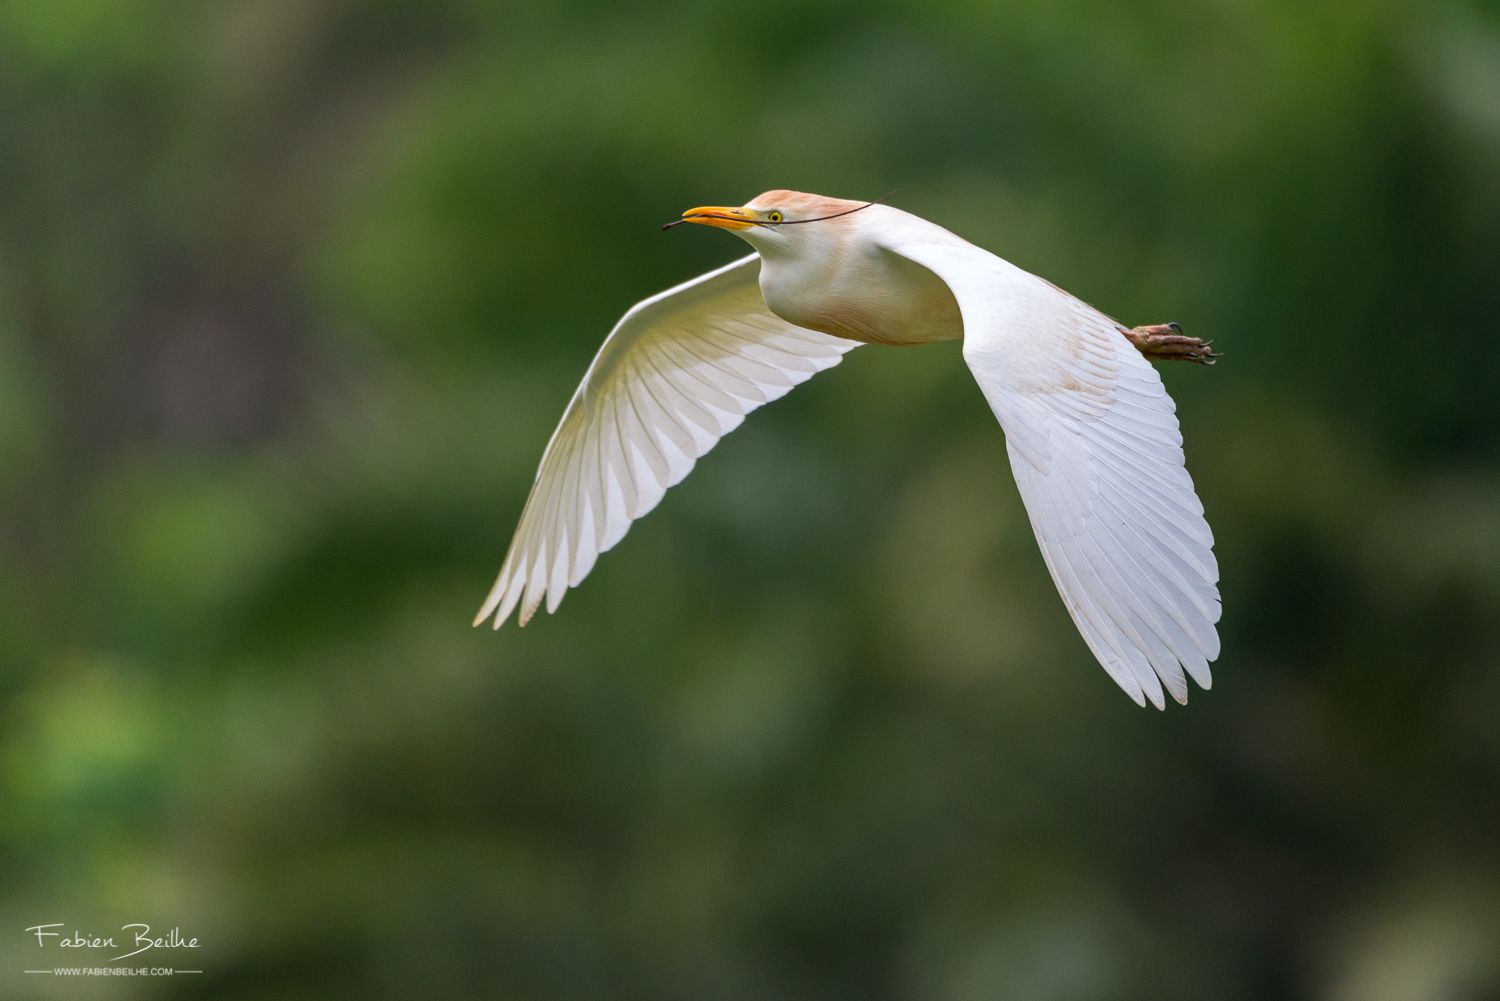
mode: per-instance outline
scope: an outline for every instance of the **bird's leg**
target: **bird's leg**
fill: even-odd
[[[1176,322],[1164,324],[1140,326],[1121,332],[1151,361],[1173,360],[1193,362],[1211,366],[1220,355],[1210,349],[1211,342],[1184,335]]]

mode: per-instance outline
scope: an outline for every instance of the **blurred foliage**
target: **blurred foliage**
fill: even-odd
[[[1492,4],[1400,0],[1293,3],[928,0],[505,4],[460,0],[283,0],[207,3],[0,3],[0,973],[5,997],[673,999],[1475,999],[1500,997],[1500,337],[1500,18]],[[744,251],[719,233],[654,230],[682,208],[784,186],[856,198],[882,193],[1135,323],[1177,320],[1226,352],[1215,370],[1167,370],[1224,572],[1224,649],[1215,689],[1163,714],[1137,711],[1093,663],[1051,588],[1008,476],[1001,437],[953,346],[865,351],[746,424],[606,558],[556,618],[495,634],[466,627],[498,564],[546,436],[595,346],[625,305]],[[20,929],[45,920],[105,931],[136,919],[202,936],[201,977],[96,984],[21,976],[38,952]]]

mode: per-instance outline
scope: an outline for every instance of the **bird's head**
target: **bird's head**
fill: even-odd
[[[780,189],[764,192],[742,206],[703,206],[687,209],[679,219],[667,224],[664,229],[684,223],[691,223],[729,230],[749,243],[764,256],[790,256],[843,240],[860,220],[857,212],[873,204]]]

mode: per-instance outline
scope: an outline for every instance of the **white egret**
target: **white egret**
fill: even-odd
[[[1004,431],[1011,467],[1048,569],[1084,641],[1109,674],[1139,704],[1164,705],[1162,687],[1181,703],[1188,699],[1187,677],[1208,689],[1221,606],[1212,536],[1184,463],[1175,406],[1147,357],[1213,363],[1208,343],[1182,335],[1176,324],[1126,328],[1086,303],[930,222],[888,206],[773,189],[742,206],[690,208],[678,221],[726,229],[750,243],[755,253],[642,301],[627,311],[601,346],[547,445],[510,549],[474,624],[492,617],[497,629],[516,608],[523,626],[545,599],[549,613],[607,550],[749,412],[785,394],[862,343],[904,345],[963,338],[963,356]]]

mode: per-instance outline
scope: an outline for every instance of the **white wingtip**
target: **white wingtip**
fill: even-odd
[[[476,629],[493,615],[503,595],[503,588],[498,580],[474,618],[472,624]],[[497,619],[494,626],[497,630],[501,622]]]
[[[518,627],[523,628],[529,623],[541,606],[543,595],[539,594],[532,598],[528,598],[517,614]]]
[[[477,628],[494,614],[504,598],[509,575],[510,562],[508,558],[501,571],[473,621],[472,626]],[[496,616],[493,628],[498,629],[504,620],[503,616]]]

